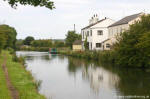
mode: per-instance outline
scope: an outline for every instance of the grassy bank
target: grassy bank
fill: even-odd
[[[4,72],[3,71],[2,67],[4,60],[4,56],[3,58],[2,54],[0,54],[0,91],[1,89],[0,94],[0,99],[11,99],[11,96],[9,91],[7,87],[5,76]]]
[[[114,51],[60,51],[59,54],[61,54],[75,57],[80,58],[88,59],[93,60],[104,62],[108,63],[112,63],[111,64],[115,62],[114,59],[115,55]]]
[[[6,64],[6,68],[7,66],[9,76],[12,84],[16,89],[19,93],[19,97],[21,97],[18,99],[45,99],[45,97],[39,94],[37,90],[37,86],[36,82],[33,78],[29,71],[27,71],[24,67],[22,63],[17,62],[13,61],[13,56],[8,53],[10,52],[6,51],[4,51],[1,53],[0,60],[1,62],[0,63],[3,63],[4,59],[6,58],[7,59]],[[1,80],[2,79],[1,81],[0,79],[1,86],[3,85],[3,87],[0,92],[1,95],[0,95],[0,99],[12,99],[8,97],[10,97],[10,94],[6,86],[4,75],[4,73],[0,67]],[[7,97],[5,98],[1,98],[2,97]],[[5,58],[4,57],[5,55]]]

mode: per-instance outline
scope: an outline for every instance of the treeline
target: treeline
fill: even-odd
[[[14,49],[17,47],[15,46],[17,33],[15,29],[16,28],[11,27],[7,25],[0,25],[0,53],[2,49]]]
[[[62,48],[66,47],[66,45],[64,41],[54,41],[50,39],[35,40],[34,38],[29,36],[30,37],[25,38],[25,40],[17,40],[16,44],[17,48],[17,50],[33,51],[49,51],[49,48]]]
[[[17,48],[17,50],[33,51],[49,51],[49,48],[53,48],[64,49],[72,49],[72,45],[75,40],[81,40],[81,35],[77,33],[74,31],[68,31],[67,36],[66,34],[66,39],[64,41],[58,40],[45,39],[35,40],[34,37],[30,36],[27,37],[23,40],[17,40],[16,44]]]

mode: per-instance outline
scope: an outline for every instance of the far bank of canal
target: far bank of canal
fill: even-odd
[[[150,76],[150,72],[139,69],[119,69],[115,67],[109,66],[103,66],[100,64],[96,62],[92,62],[85,60],[80,59],[67,56],[59,55],[51,55],[45,52],[20,52],[22,51],[18,52],[17,53],[18,56],[26,56],[26,61],[27,69],[31,71],[32,74],[36,79],[41,81],[40,93],[44,95],[49,99],[117,99],[122,96],[145,96],[145,97],[150,95]],[[132,98],[124,98],[127,99],[134,99]],[[139,99],[143,99],[145,98],[141,98]]]

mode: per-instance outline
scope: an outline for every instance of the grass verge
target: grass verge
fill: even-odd
[[[4,72],[3,71],[2,67],[4,60],[4,56],[3,58],[2,54],[0,54],[0,99],[11,99],[11,96],[9,91],[7,87],[5,76]]]
[[[17,90],[18,90],[20,99],[45,99],[45,97],[44,96],[39,94],[36,87],[36,82],[33,78],[30,72],[25,69],[23,65],[23,64],[16,62],[13,61],[13,56],[8,53],[10,52],[6,51],[1,52],[4,54],[5,54],[7,59],[6,64],[8,71],[8,72],[11,82],[16,89]],[[7,94],[7,90],[8,90],[7,88],[5,89],[6,91]],[[5,83],[5,81],[1,82],[4,83]],[[0,77],[4,77],[3,75]],[[4,59],[4,57],[1,58]],[[9,99],[11,98],[6,98]],[[1,69],[0,71],[1,73]],[[4,94],[3,92],[2,94]],[[8,94],[9,96],[9,93]]]

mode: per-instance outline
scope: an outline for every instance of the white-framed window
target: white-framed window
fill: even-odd
[[[110,44],[108,42],[106,45],[106,48],[110,48]]]
[[[92,36],[92,30],[90,30],[90,36]]]
[[[82,37],[84,40],[84,30],[82,33]]]
[[[87,36],[89,36],[89,31],[87,31]]]
[[[102,47],[102,44],[100,43],[96,43],[96,47],[98,48]]]
[[[103,35],[103,31],[102,30],[98,30],[97,33],[97,35]]]
[[[123,30],[122,27],[120,27],[120,31],[122,34]]]

